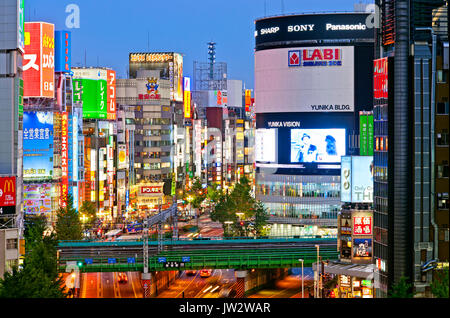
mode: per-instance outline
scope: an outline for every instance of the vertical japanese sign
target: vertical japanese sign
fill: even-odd
[[[382,98],[387,99],[388,97],[388,58],[383,58],[374,60],[374,99],[380,99]]]
[[[364,112],[360,112],[359,117],[360,115],[360,156],[367,156],[368,154],[368,127],[367,116]]]
[[[249,113],[251,111],[250,106],[251,108],[251,90],[245,90],[245,111]]]
[[[108,70],[107,73],[107,90],[108,88],[107,97],[107,119],[110,120],[116,120],[117,116],[116,115],[116,72],[112,70]]]
[[[19,8],[18,13],[18,34],[17,32],[18,40],[18,47],[21,52],[24,52],[24,32],[25,34],[24,25],[24,8],[25,6],[24,1],[26,0],[18,0],[19,3],[18,8]]]
[[[374,154],[374,121],[373,114],[371,114],[367,116],[367,132],[368,154],[366,155],[370,156],[373,156]]]
[[[71,32],[67,31],[55,31],[55,72],[71,73]]]
[[[69,119],[68,112],[63,112],[61,119],[61,169],[62,173],[61,184],[61,195],[60,200],[61,200],[60,204],[62,207],[66,207],[66,199],[68,194],[69,178],[69,153],[68,149],[69,145],[68,139],[69,139],[68,133],[69,125]]]
[[[184,118],[189,119],[187,118],[191,118],[192,114],[191,113],[191,85],[190,78],[188,77],[184,77]]]

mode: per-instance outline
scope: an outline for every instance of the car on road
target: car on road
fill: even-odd
[[[118,276],[118,283],[126,283],[128,282],[128,278],[126,274],[124,273],[119,273]]]
[[[202,269],[200,272],[200,277],[205,278],[207,278],[211,276],[212,272],[212,270],[210,269]]]
[[[187,276],[191,276],[196,275],[197,271],[195,270],[186,270],[185,272]]]

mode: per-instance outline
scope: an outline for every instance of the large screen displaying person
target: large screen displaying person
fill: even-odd
[[[335,163],[340,162],[342,156],[346,155],[346,133],[345,129],[291,129],[291,163]]]

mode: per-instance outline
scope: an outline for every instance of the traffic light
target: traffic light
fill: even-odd
[[[77,265],[80,269],[84,264],[82,261],[78,261],[77,264]]]
[[[244,222],[242,220],[240,223],[240,226],[244,226]]]

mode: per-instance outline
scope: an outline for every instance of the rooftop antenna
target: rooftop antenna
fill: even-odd
[[[210,75],[209,73],[210,80],[213,80],[214,76],[213,77],[214,72],[215,56],[215,47],[216,43],[212,41],[211,41],[207,43],[208,45],[208,58],[210,65]]]

